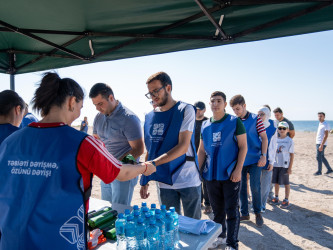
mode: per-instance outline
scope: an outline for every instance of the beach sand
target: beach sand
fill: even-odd
[[[251,218],[249,222],[241,223],[239,233],[239,243],[240,249],[289,249],[333,249],[333,174],[328,175],[312,176],[317,169],[315,141],[316,132],[297,132],[294,139],[295,145],[295,157],[292,176],[290,176],[291,186],[290,203],[292,204],[290,208],[286,210],[267,204],[267,208],[263,216],[265,224],[262,228],[257,228],[255,224],[255,217],[253,213],[250,214]],[[132,205],[136,204],[140,205],[142,201],[146,201],[149,204],[158,202],[156,187],[153,183],[150,186],[150,196],[147,200],[141,200],[139,192],[140,188],[139,183],[135,188]],[[333,135],[329,135],[328,145],[325,154],[332,167],[333,165]],[[93,186],[92,197],[100,198],[100,181],[96,176],[93,181]],[[284,188],[280,188],[280,198],[284,198]],[[202,214],[203,219],[209,218],[206,214]],[[323,172],[327,171],[323,165]],[[218,249],[225,249],[223,246]]]

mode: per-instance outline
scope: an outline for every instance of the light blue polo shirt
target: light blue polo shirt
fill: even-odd
[[[123,107],[120,101],[117,106],[113,112],[108,116],[100,113],[96,115],[93,125],[93,133],[98,135],[105,145],[107,149],[112,155],[118,159],[126,153],[130,151],[131,147],[128,141],[132,141],[140,139],[143,137],[140,119],[130,110],[124,106]]]

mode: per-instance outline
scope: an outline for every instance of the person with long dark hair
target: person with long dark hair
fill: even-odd
[[[18,130],[24,115],[25,103],[21,97],[15,92],[11,90],[6,90],[1,92],[0,93],[0,144],[7,137],[14,132]]]
[[[22,129],[3,142],[0,149],[0,249],[12,250],[29,248],[30,249],[87,249],[86,217],[93,173],[105,182],[109,183],[116,179],[123,181],[132,179],[140,174],[149,175],[157,170],[151,163],[144,163],[136,165],[123,165],[106,150],[102,143],[93,137],[70,127],[71,123],[80,116],[80,111],[83,105],[84,94],[80,85],[70,78],[61,78],[55,73],[46,73],[35,93],[32,101],[33,109],[41,113],[42,118],[40,122],[31,123],[28,127]]]

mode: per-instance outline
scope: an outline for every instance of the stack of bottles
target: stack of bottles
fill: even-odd
[[[89,212],[88,215],[88,222],[89,228],[93,230],[98,228],[102,230],[103,235],[107,238],[112,240],[116,240],[116,232],[115,225],[117,218],[117,211],[112,209],[111,207],[104,207],[96,211]]]
[[[120,213],[115,223],[117,242],[117,249],[140,250],[171,250],[178,248],[179,238],[178,214],[176,212],[174,207],[170,207],[169,211],[166,210],[166,206],[162,205],[160,209],[156,209],[156,204],[151,204],[151,209],[148,208],[146,203],[144,201],[140,209],[137,205],[133,206],[133,211],[126,209],[124,213]]]

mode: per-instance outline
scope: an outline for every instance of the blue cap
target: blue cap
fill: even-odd
[[[161,210],[166,210],[166,205],[161,205]]]
[[[156,208],[156,204],[152,203],[151,206],[151,208]]]
[[[133,208],[133,210],[138,210],[139,209],[138,205],[134,205]]]
[[[136,217],[140,216],[140,212],[137,210],[135,210],[134,213],[134,217]]]
[[[124,218],[124,214],[123,213],[119,213],[118,216],[119,220],[120,219]]]
[[[162,219],[162,215],[160,214],[158,214],[154,217],[156,217],[156,219],[161,220]]]
[[[171,212],[169,211],[167,211],[166,214],[167,217],[170,217],[171,216]]]
[[[147,218],[151,217],[151,213],[146,213],[145,216]]]
[[[131,221],[135,218],[131,215],[130,215],[127,217],[127,221]]]
[[[155,212],[156,215],[161,214],[161,210],[160,209],[156,209]]]
[[[150,220],[149,224],[152,225],[154,225],[156,223],[155,220]]]
[[[175,207],[170,207],[170,209],[168,209],[172,212],[175,212]]]
[[[139,224],[143,224],[144,222],[143,218],[140,217],[137,222]]]
[[[145,207],[147,206],[147,203],[146,202],[142,202],[142,205],[140,206]]]
[[[124,209],[125,215],[129,215],[130,214],[130,210],[129,209],[125,209],[125,211]]]

